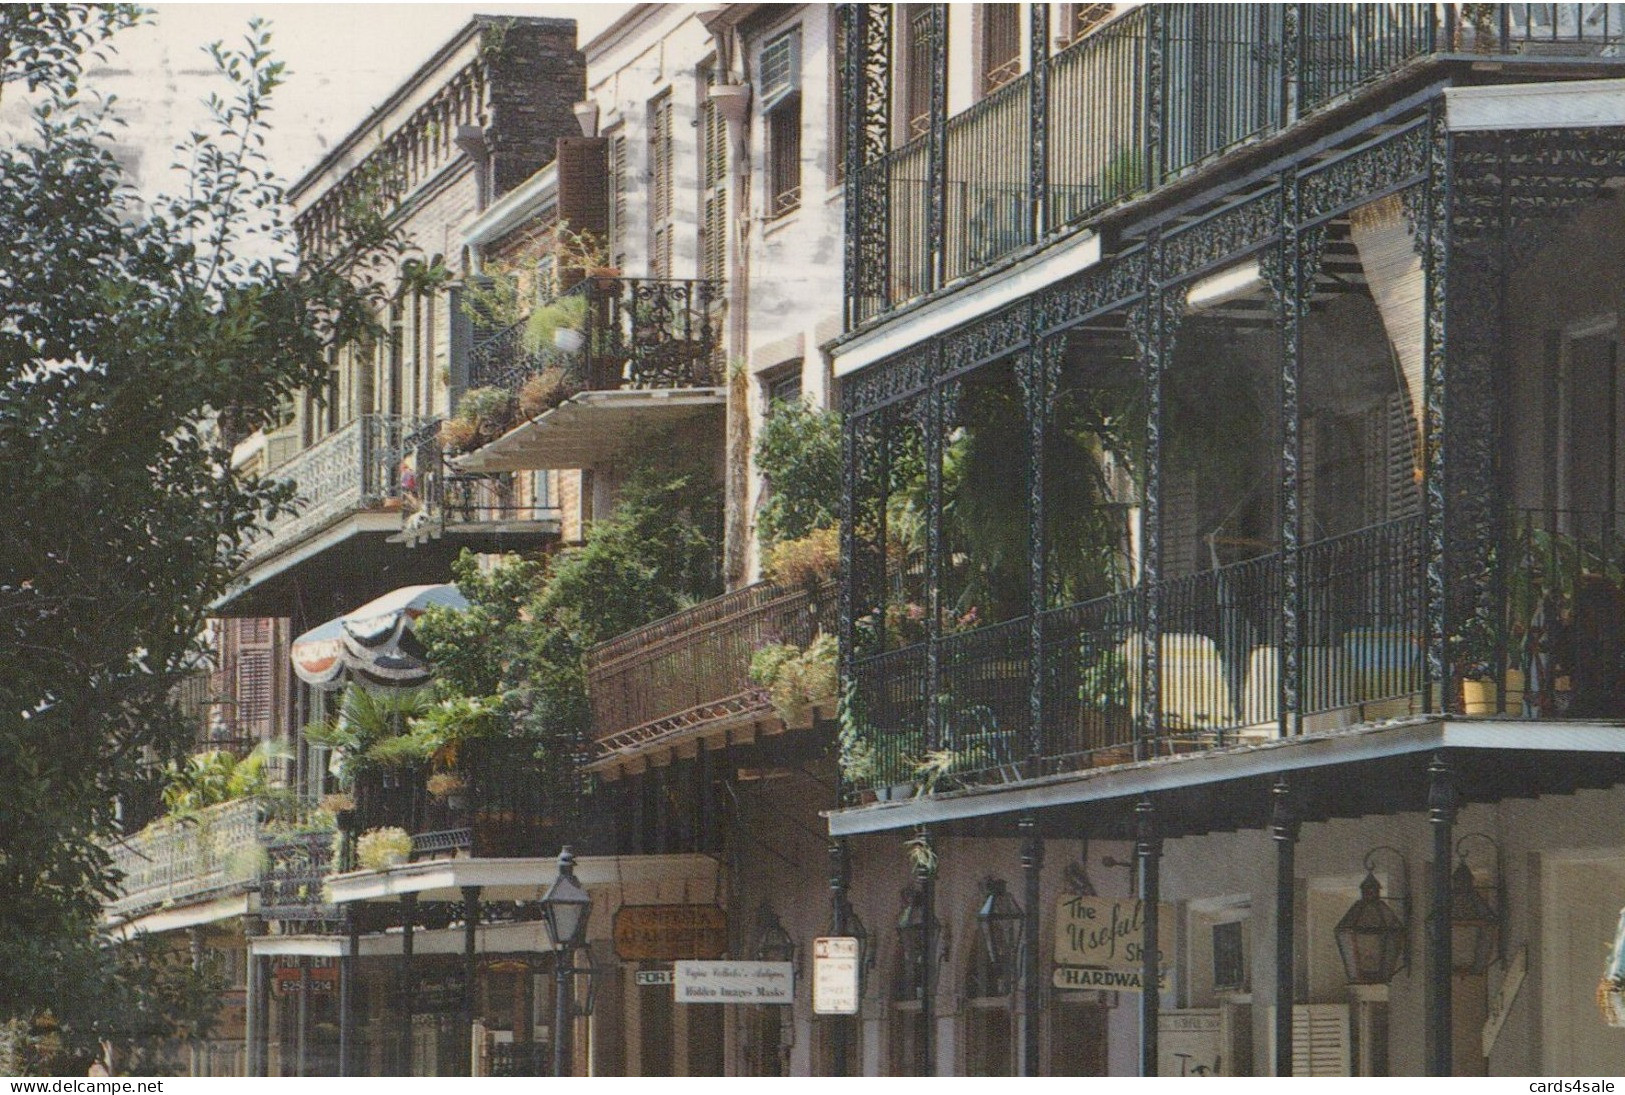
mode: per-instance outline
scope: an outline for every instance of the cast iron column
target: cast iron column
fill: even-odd
[[[849,920],[847,913],[848,908],[849,864],[845,840],[835,840],[829,845],[831,906],[831,932],[834,937],[847,936]],[[847,1016],[831,1016],[826,1021],[832,1024],[830,1032],[834,1076],[847,1077],[849,1070],[849,1053]],[[860,987],[862,973],[860,956]]]
[[[937,941],[935,907],[935,864],[928,855],[916,862],[914,872],[916,881],[920,888],[922,913],[921,940],[921,1004],[923,1075],[936,1076],[936,1050],[934,997],[936,990],[936,957]],[[922,826],[918,835],[925,844],[926,852],[930,853],[929,834]]]
[[[245,937],[248,957],[247,968],[245,1031],[247,1042],[245,1070],[249,1077],[265,1076],[268,1071],[267,1025],[269,1001],[269,989],[265,957],[254,954],[251,941],[265,933],[264,921],[255,915],[243,918],[243,933]]]
[[[415,894],[405,894],[401,900],[402,930],[399,1012],[398,1020],[400,1028],[400,1075],[408,1076],[412,1075],[414,1055],[413,1034],[413,1015],[415,991],[414,968],[414,935],[417,898]]]
[[[356,1053],[354,1023],[355,1019],[355,980],[359,967],[358,960],[360,941],[359,923],[354,906],[350,905],[346,907],[347,944],[340,958],[339,983],[339,1076],[353,1076],[358,1074],[355,1058]]]
[[[554,953],[555,1005],[553,1039],[553,1076],[558,1077],[572,1076],[570,1053],[570,1002],[569,998],[570,980],[569,970],[573,964],[573,948],[562,944]]]
[[[1292,1076],[1295,985],[1294,954],[1295,845],[1299,834],[1300,824],[1292,803],[1285,779],[1277,781],[1273,789],[1270,831],[1276,847],[1275,971],[1274,1063],[1276,1077]]]
[[[930,4],[929,95],[929,128],[927,134],[927,251],[929,266],[927,283],[930,291],[939,288],[945,283],[947,274],[947,86],[949,74],[948,49],[948,10],[946,4]]]
[[[1454,823],[1458,804],[1457,792],[1451,772],[1441,754],[1436,754],[1429,768],[1429,823],[1433,838],[1433,853],[1430,871],[1430,909],[1427,921],[1427,976],[1425,1005],[1427,1038],[1427,1075],[1449,1077],[1453,1072],[1451,891]]]
[[[473,1039],[475,998],[477,974],[476,949],[480,912],[481,886],[466,886],[461,888],[464,920],[463,961],[463,982],[460,1006],[460,1017],[464,1035],[463,1046],[467,1056],[463,1075],[472,1076],[474,1063]]]
[[[308,1064],[309,1018],[309,995],[311,986],[309,958],[302,955],[297,958],[299,965],[299,997],[296,1014],[297,1018],[296,1039],[296,1076],[303,1077],[307,1075]]]
[[[1040,1075],[1039,1030],[1043,984],[1039,969],[1039,947],[1041,887],[1041,876],[1044,854],[1044,840],[1034,817],[1029,814],[1020,819],[1019,828],[1023,836],[1022,863],[1024,878],[1024,918],[1020,966],[1023,1006],[1019,1018],[1019,1036],[1022,1076],[1031,1077]]]
[[[1048,139],[1049,129],[1048,108],[1049,44],[1050,36],[1048,3],[1033,3],[1029,9],[1029,68],[1031,84],[1029,103],[1029,205],[1028,242],[1035,242],[1043,238],[1047,226],[1048,184]]]
[[[1159,871],[1162,842],[1157,830],[1154,807],[1149,798],[1143,798],[1136,806],[1136,854],[1139,871],[1139,896],[1142,911],[1141,964],[1141,1076],[1152,1077],[1158,1076],[1158,1029],[1160,1006],[1159,920],[1160,882]]]

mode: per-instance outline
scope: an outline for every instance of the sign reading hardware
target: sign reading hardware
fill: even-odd
[[[687,1004],[737,1004],[788,1005],[793,1003],[794,976],[792,963],[747,961],[676,961],[674,1001]]]
[[[813,943],[813,980],[812,985],[813,1013],[818,1014],[850,1015],[858,1013],[860,989],[860,952],[858,940],[854,937],[817,937]]]
[[[616,954],[622,961],[666,961],[720,958],[727,950],[727,921],[725,912],[718,907],[697,905],[650,905],[646,906],[623,906],[614,914],[613,941]]]
[[[1143,903],[1137,899],[1067,896],[1058,903],[1053,986],[1064,989],[1109,989],[1128,992],[1142,992]],[[1174,933],[1174,910],[1168,905],[1159,905],[1158,930],[1159,988],[1168,987],[1167,959],[1172,952]]]

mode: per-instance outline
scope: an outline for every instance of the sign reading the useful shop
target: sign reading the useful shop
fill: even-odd
[[[1063,989],[1108,989],[1127,992],[1142,992],[1144,904],[1138,899],[1068,896],[1058,903],[1053,986]],[[1174,946],[1174,910],[1168,905],[1159,905],[1158,931],[1159,988],[1168,987],[1167,962]]]
[[[616,956],[624,961],[665,961],[720,958],[727,950],[727,919],[724,910],[716,906],[694,905],[648,905],[644,906],[622,906],[615,914],[612,933]]]
[[[738,1004],[789,1005],[793,1003],[794,980],[793,965],[787,962],[724,961],[679,961],[675,963],[674,999],[679,1004]]]
[[[815,1014],[851,1015],[858,1013],[860,977],[860,952],[858,940],[854,937],[817,937],[813,943],[813,977],[812,988],[813,1010]]]

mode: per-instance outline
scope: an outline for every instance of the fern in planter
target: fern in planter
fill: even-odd
[[[804,650],[788,644],[774,644],[761,648],[753,655],[748,675],[750,680],[767,691],[769,700],[778,716],[791,726],[808,726],[813,706],[833,701],[839,688],[836,661],[836,643],[833,636],[821,634]]]

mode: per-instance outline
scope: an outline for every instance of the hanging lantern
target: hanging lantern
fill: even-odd
[[[758,961],[771,962],[794,962],[796,948],[793,939],[782,925],[776,913],[768,903],[764,902],[758,911],[757,920],[757,942],[754,955]]]
[[[1002,879],[988,878],[984,884],[984,899],[977,913],[977,920],[989,963],[988,970],[994,984],[1008,988],[1014,985],[1019,964],[1017,950],[1024,918],[1023,910],[1008,892],[1006,884]]]
[[[1500,913],[1482,896],[1466,857],[1462,854],[1452,875],[1450,908],[1451,912],[1452,968],[1456,973],[1483,974],[1497,955],[1501,920]]]
[[[1336,925],[1334,932],[1348,982],[1352,984],[1387,984],[1404,965],[1407,930],[1406,921],[1390,902],[1382,897],[1380,884],[1368,865],[1368,872],[1360,887],[1361,896]]]

